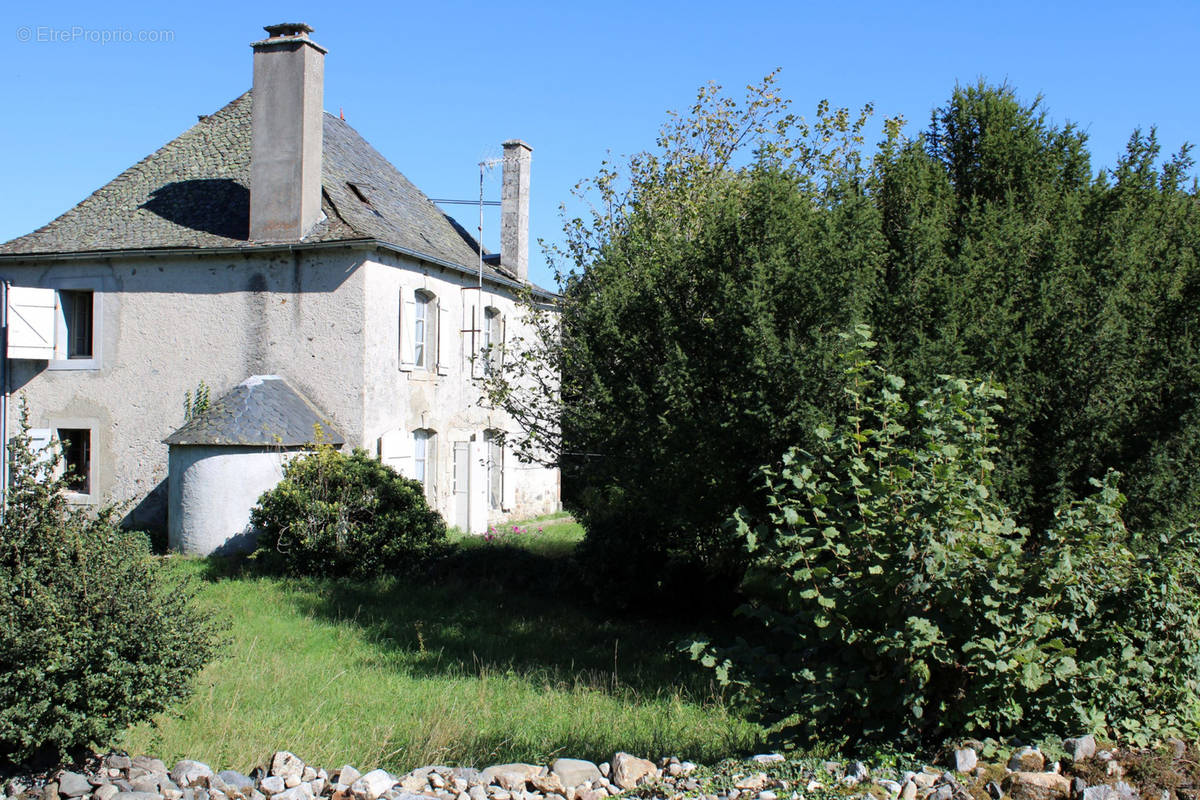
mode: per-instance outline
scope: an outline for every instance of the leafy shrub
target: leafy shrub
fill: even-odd
[[[289,573],[313,575],[327,573],[367,577],[410,568],[422,560],[441,553],[446,546],[446,525],[439,513],[428,506],[421,482],[403,477],[359,448],[347,455],[325,444],[312,453],[297,457],[286,465],[282,482],[261,496],[250,521],[262,531],[257,548]]]
[[[861,328],[846,371],[850,410],[839,428],[818,428],[814,452],[790,449],[778,467],[764,468],[769,513],[757,521],[741,510],[731,522],[753,561],[744,586],[754,601],[741,610],[753,623],[746,639],[722,650],[694,642],[691,653],[736,686],[786,737],[935,743],[949,736],[1003,736],[1106,729],[1135,740],[1170,733],[1193,735],[1200,729],[1200,593],[1196,531],[1150,538],[1128,531],[1119,514],[1123,501],[1114,472],[1094,484],[1094,495],[1060,508],[1051,525],[1039,534],[1019,526],[992,487],[997,455],[995,419],[1003,393],[992,385],[949,378],[912,408],[903,400],[904,380],[886,373],[867,357],[869,331]]]
[[[148,719],[191,693],[193,678],[216,651],[218,627],[211,615],[194,607],[192,587],[167,578],[149,554],[145,537],[118,529],[113,508],[105,508],[93,515],[66,503],[60,453],[55,445],[34,454],[28,434],[27,413],[23,408],[20,431],[10,442],[11,481],[4,505],[4,522],[0,540],[0,760],[22,761],[42,757],[57,758],[93,743],[102,744],[131,724]]]

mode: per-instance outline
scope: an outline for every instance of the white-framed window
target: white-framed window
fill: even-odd
[[[399,353],[400,369],[404,371],[419,370],[447,374],[444,359],[446,348],[441,345],[443,332],[447,325],[444,321],[446,310],[435,294],[425,289],[420,289],[410,294],[405,290],[401,291],[399,335]]]
[[[483,364],[485,373],[490,374],[493,370],[498,368],[501,362],[501,348],[504,340],[503,317],[499,309],[490,306],[485,308],[483,324]]]
[[[483,433],[486,445],[486,475],[488,490],[488,505],[491,510],[502,510],[504,503],[504,451],[498,431],[488,430]]]
[[[73,503],[95,504],[99,502],[99,485],[96,454],[100,443],[97,438],[98,420],[86,418],[55,417],[50,420],[50,437],[58,441],[62,456],[61,466],[66,482],[67,489],[66,498]]]
[[[9,330],[8,357],[15,359],[46,360],[51,370],[96,369],[100,367],[99,347],[100,337],[100,293],[90,288],[63,287],[52,288],[9,286],[8,291],[8,308]]]
[[[416,292],[415,297],[413,324],[413,365],[417,368],[427,368],[429,344],[432,337],[429,337],[430,306],[433,302],[432,296],[425,292]]]
[[[432,500],[436,493],[436,433],[429,429],[418,429],[413,431],[413,477],[425,487],[426,497]]]

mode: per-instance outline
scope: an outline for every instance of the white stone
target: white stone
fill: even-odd
[[[395,785],[395,781],[389,773],[381,769],[376,769],[364,775],[351,785],[349,791],[355,800],[376,800]]]
[[[278,776],[269,776],[260,780],[259,787],[266,795],[271,796],[281,793],[287,788],[284,779]]]

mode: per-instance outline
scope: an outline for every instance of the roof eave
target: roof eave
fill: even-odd
[[[191,248],[138,248],[115,250],[69,251],[33,253],[0,253],[0,264],[12,263],[123,258],[209,255],[214,256],[343,248],[368,250],[374,248],[388,251],[467,275],[479,275],[478,270],[389,242],[373,238],[362,238],[312,242],[276,243],[238,246]],[[482,276],[485,282],[514,289],[529,289],[539,298],[551,301],[557,300],[559,296],[553,292],[503,277],[486,273]]]

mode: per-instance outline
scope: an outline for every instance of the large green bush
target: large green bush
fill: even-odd
[[[0,762],[61,757],[91,744],[103,745],[132,723],[146,720],[190,694],[194,676],[216,651],[218,627],[210,615],[195,608],[193,588],[166,578],[160,565],[150,556],[144,535],[119,530],[111,507],[92,514],[66,503],[60,454],[54,446],[34,454],[23,411],[21,431],[9,442],[11,474],[0,536]]]
[[[251,515],[251,521],[261,531],[257,551],[291,574],[369,577],[408,569],[446,548],[446,525],[439,513],[429,507],[420,482],[403,477],[359,448],[347,455],[325,444],[312,453],[296,457],[286,465],[281,483],[261,496]]]
[[[930,743],[952,736],[1007,736],[1104,729],[1138,741],[1152,735],[1200,733],[1200,563],[1196,531],[1149,537],[1128,531],[1119,514],[1123,501],[1112,472],[1085,499],[1062,506],[1044,530],[1022,528],[993,489],[997,441],[995,417],[1003,394],[991,384],[946,378],[911,408],[904,399],[905,382],[869,360],[867,334],[862,329],[847,372],[848,413],[837,427],[820,427],[811,453],[793,447],[776,467],[765,469],[768,513],[761,519],[740,511],[732,524],[752,559],[744,587],[753,601],[742,610],[750,621],[744,641],[720,650],[695,642],[691,653],[716,669],[789,737]]]

